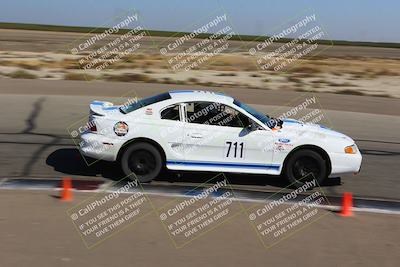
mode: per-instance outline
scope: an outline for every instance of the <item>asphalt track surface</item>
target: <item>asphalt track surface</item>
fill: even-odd
[[[0,194],[0,238],[1,236],[0,249],[1,266],[88,266],[214,266],[397,266],[399,261],[399,244],[398,215],[359,213],[353,218],[343,218],[333,213],[327,213],[320,219],[270,248],[264,247],[245,214],[240,214],[220,225],[215,229],[193,240],[180,249],[176,249],[155,212],[151,213],[98,245],[90,249],[86,248],[66,211],[93,195],[86,193],[77,193],[73,202],[65,203],[58,200],[55,193],[40,191],[3,190]],[[150,199],[156,207],[169,199],[164,197],[154,196]]]
[[[153,84],[59,81],[0,79],[0,178],[20,177],[25,178],[52,177],[57,178],[69,176],[75,179],[119,180],[122,176],[116,163],[98,162],[89,167],[82,159],[67,132],[67,127],[88,114],[88,102],[95,100],[115,100],[128,92],[132,96],[132,90],[137,96],[142,97],[174,89],[188,89],[188,86]],[[328,196],[337,196],[346,191],[350,191],[356,196],[383,199],[399,199],[399,169],[400,143],[399,138],[400,126],[399,101],[395,99],[358,96],[349,96],[330,94],[318,94],[317,96],[334,129],[344,132],[356,140],[363,154],[364,159],[361,173],[357,175],[344,175],[339,178],[331,179],[322,187]],[[223,88],[223,91],[257,107],[265,113],[285,105],[290,105],[290,100],[303,95],[298,92],[284,92],[237,88]],[[282,178],[256,175],[244,175],[236,174],[227,176],[231,184],[238,188],[261,191],[277,191],[287,185]],[[216,174],[166,173],[153,184],[198,185]]]

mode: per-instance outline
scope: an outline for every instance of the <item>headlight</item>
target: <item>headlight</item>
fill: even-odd
[[[358,150],[356,145],[354,144],[350,146],[346,146],[344,149],[344,152],[347,154],[356,154]]]

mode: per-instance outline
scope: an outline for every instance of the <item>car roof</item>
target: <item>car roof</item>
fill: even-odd
[[[221,92],[215,92],[199,90],[172,90],[174,91],[169,91],[169,93],[172,99],[180,101],[208,101],[224,103],[232,103],[234,99],[232,97],[228,96]]]

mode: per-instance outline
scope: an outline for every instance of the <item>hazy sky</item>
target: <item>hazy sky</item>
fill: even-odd
[[[226,11],[235,32],[242,34],[261,35],[271,33],[279,26],[286,23],[292,18],[302,14],[306,10],[312,10],[317,16],[325,31],[330,34],[330,39],[343,40],[400,42],[400,14],[400,0],[268,0],[149,0],[142,1],[122,0],[14,0],[10,1],[0,0],[0,22],[15,22],[83,26],[102,26],[116,16],[129,9],[136,9],[142,18],[146,28],[156,30],[189,31],[195,29],[195,24],[207,18],[214,12],[222,8]]]

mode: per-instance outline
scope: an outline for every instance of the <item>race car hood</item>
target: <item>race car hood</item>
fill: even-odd
[[[310,133],[314,134],[319,137],[324,138],[335,138],[344,139],[347,141],[355,143],[354,142],[354,140],[348,136],[342,133],[333,130],[323,125],[310,123],[304,123],[300,121],[292,119],[284,119],[283,122],[281,131],[284,133],[286,132],[290,132],[295,131],[300,135],[304,133]]]

